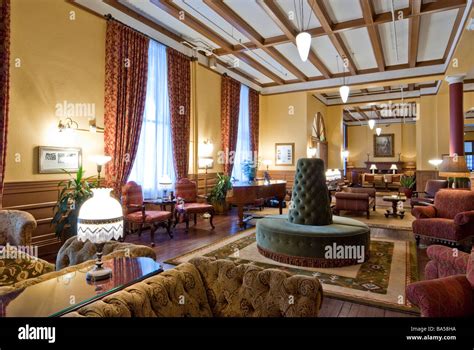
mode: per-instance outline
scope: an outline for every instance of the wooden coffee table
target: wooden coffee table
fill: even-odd
[[[405,202],[407,198],[405,196],[401,195],[393,195],[389,196],[383,196],[383,201],[390,202],[392,203],[392,213],[391,211],[387,209],[385,214],[384,214],[387,219],[389,216],[404,218],[405,210],[401,210],[399,211],[397,207],[398,206],[398,202]]]

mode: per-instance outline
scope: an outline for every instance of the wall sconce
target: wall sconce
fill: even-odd
[[[96,125],[96,120],[94,119],[90,119],[89,122],[89,129],[81,129],[76,121],[75,122],[72,118],[68,117],[64,121],[60,120],[58,124],[58,128],[59,132],[64,132],[83,131],[87,131],[97,133],[104,133],[104,128]]]
[[[435,170],[438,170],[438,166],[444,161],[441,159],[432,159],[428,161],[433,167],[434,165]]]
[[[103,155],[95,155],[97,156],[92,156],[91,159],[94,163],[96,163],[98,176],[98,180],[97,181],[99,187],[100,185],[100,173],[101,175],[103,165],[104,165],[109,162],[112,158],[111,156]]]
[[[342,157],[346,160],[347,160],[349,156],[349,151],[347,150],[345,150],[341,152]]]
[[[313,147],[309,147],[308,150],[308,156],[311,158],[315,158],[315,157],[317,153],[317,148]]]

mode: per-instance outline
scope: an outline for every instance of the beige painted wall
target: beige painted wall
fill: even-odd
[[[373,147],[373,143],[375,131],[370,129],[367,125],[361,126],[352,126],[348,127],[348,149],[350,153],[349,157],[349,161],[354,162],[354,167],[365,167],[365,162],[367,159],[367,153],[370,153],[370,161],[398,161],[398,153],[401,153],[401,161],[416,161],[416,124],[390,124],[392,125],[382,127],[382,134],[394,134],[394,157],[386,158],[374,157]]]
[[[331,106],[327,108],[327,114],[325,118],[327,132],[328,134],[328,168],[333,169],[343,169],[343,161],[341,152],[343,151],[343,106]]]
[[[58,174],[37,174],[37,145],[83,147],[83,164],[89,176],[95,175],[95,165],[88,159],[91,155],[103,153],[103,135],[86,132],[78,132],[71,137],[57,132],[57,124],[60,118],[56,116],[56,104],[66,101],[70,103],[85,103],[94,104],[98,125],[103,125],[105,35],[106,21],[62,1],[52,0],[16,0],[11,3],[12,8],[11,25],[11,60],[10,64],[11,78],[9,126],[6,168],[6,181],[21,181],[57,179],[65,176]],[[89,118],[79,115],[73,118],[80,123],[80,127],[87,128]],[[75,20],[70,20],[71,11],[75,12]]]

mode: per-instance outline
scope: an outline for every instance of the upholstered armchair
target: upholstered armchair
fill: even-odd
[[[428,180],[426,183],[425,188],[423,192],[419,191],[414,191],[410,202],[412,210],[416,206],[423,206],[432,205],[434,202],[434,198],[436,194],[440,189],[447,188],[448,184],[448,180]]]
[[[138,235],[141,236],[142,231],[145,226],[150,226],[151,241],[152,241],[151,245],[154,246],[154,235],[156,230],[161,226],[165,227],[171,239],[173,236],[171,231],[172,217],[172,213],[167,211],[150,210],[146,210],[145,204],[143,198],[142,187],[133,181],[129,181],[122,189],[122,204],[125,229],[125,234],[131,233],[133,230],[133,225],[138,225]]]
[[[0,246],[4,246],[7,244],[14,246],[26,246],[31,245],[32,238],[32,234],[36,228],[37,224],[33,216],[27,212],[16,210],[0,210]]]
[[[421,237],[435,241],[439,241],[453,245],[469,244],[474,234],[474,192],[467,190],[449,190],[445,189],[437,192],[434,199],[434,204],[429,206],[416,206],[411,210],[416,219],[412,224],[413,231],[418,245]]]
[[[197,184],[187,178],[183,178],[178,181],[175,186],[176,197],[177,197],[179,203],[175,209],[175,226],[179,223],[181,216],[186,224],[186,233],[189,229],[189,216],[193,215],[195,226],[197,222],[197,215],[207,213],[210,215],[210,224],[213,230],[214,229],[213,218],[215,212],[214,207],[210,204],[198,201],[199,197],[197,191]],[[204,200],[206,198],[200,198]]]
[[[336,192],[335,196],[336,202],[334,209],[335,214],[339,215],[341,210],[350,211],[354,212],[361,211],[366,213],[368,220],[370,217],[370,210],[376,211],[376,190],[373,188],[365,188],[349,187],[344,189],[340,192]]]
[[[433,245],[427,248],[427,254],[430,259],[425,268],[425,280],[408,285],[406,290],[408,299],[420,308],[421,315],[425,317],[465,317],[474,316],[474,248],[470,254],[455,250],[449,247]]]
[[[229,260],[214,260],[203,257],[197,257],[172,269],[165,271],[80,308],[76,311],[66,315],[66,317],[317,317],[323,298],[323,291],[319,280],[312,276],[295,275],[276,269],[263,269],[252,264],[237,264]],[[185,303],[179,301],[184,297]]]

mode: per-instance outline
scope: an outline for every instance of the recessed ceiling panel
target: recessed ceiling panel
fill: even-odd
[[[239,60],[233,55],[225,55],[220,57],[227,61],[228,61],[230,66],[233,61],[238,60],[238,68],[250,76],[255,78],[260,84],[265,84],[274,82],[273,81],[273,80],[264,75],[241,60]]]
[[[293,43],[285,43],[274,47],[287,58],[302,72],[309,77],[321,76],[322,75],[316,67],[307,60],[306,62],[303,62],[300,57],[298,51],[296,47]]]
[[[378,14],[380,13],[391,12],[392,8],[391,4],[392,0],[375,0],[377,1],[372,1],[374,8],[375,12]],[[409,6],[409,0],[393,0],[393,7],[395,11],[401,9],[408,8]]]
[[[353,55],[353,59],[358,69],[368,69],[377,67],[377,63],[372,49],[370,38],[368,32],[366,28],[357,28],[359,29],[345,31],[339,34],[344,42],[346,47]]]
[[[425,61],[439,59],[443,58],[452,30],[456,30],[458,28],[453,28],[456,17],[459,10],[457,8],[452,10],[430,14],[421,16],[420,27],[418,53],[417,61]]]
[[[280,7],[286,14],[297,30],[306,30],[309,28],[316,28],[321,26],[317,18],[312,11],[306,0],[297,0],[293,1],[289,0],[275,0]]]
[[[320,36],[312,39],[312,43],[311,47],[314,52],[321,60],[328,69],[333,73],[342,73],[343,69],[342,60],[338,57],[338,53],[332,44],[328,36]]]
[[[385,23],[378,26],[382,44],[386,65],[390,66],[408,63],[408,33],[409,21],[407,19],[395,21],[395,32],[393,29],[393,22]]]
[[[264,66],[285,80],[291,80],[298,79],[294,75],[287,70],[275,60],[265,52],[259,48],[255,50],[248,51],[244,52],[251,57],[256,61]]]
[[[239,0],[226,0],[225,3],[237,13],[242,19],[253,27],[259,34],[265,38],[276,36],[283,35],[283,33],[279,28],[260,6],[255,0],[249,0],[245,1]]]
[[[363,18],[363,15],[359,0],[323,0],[323,2],[330,18],[333,23],[337,23],[344,22],[356,19]]]

